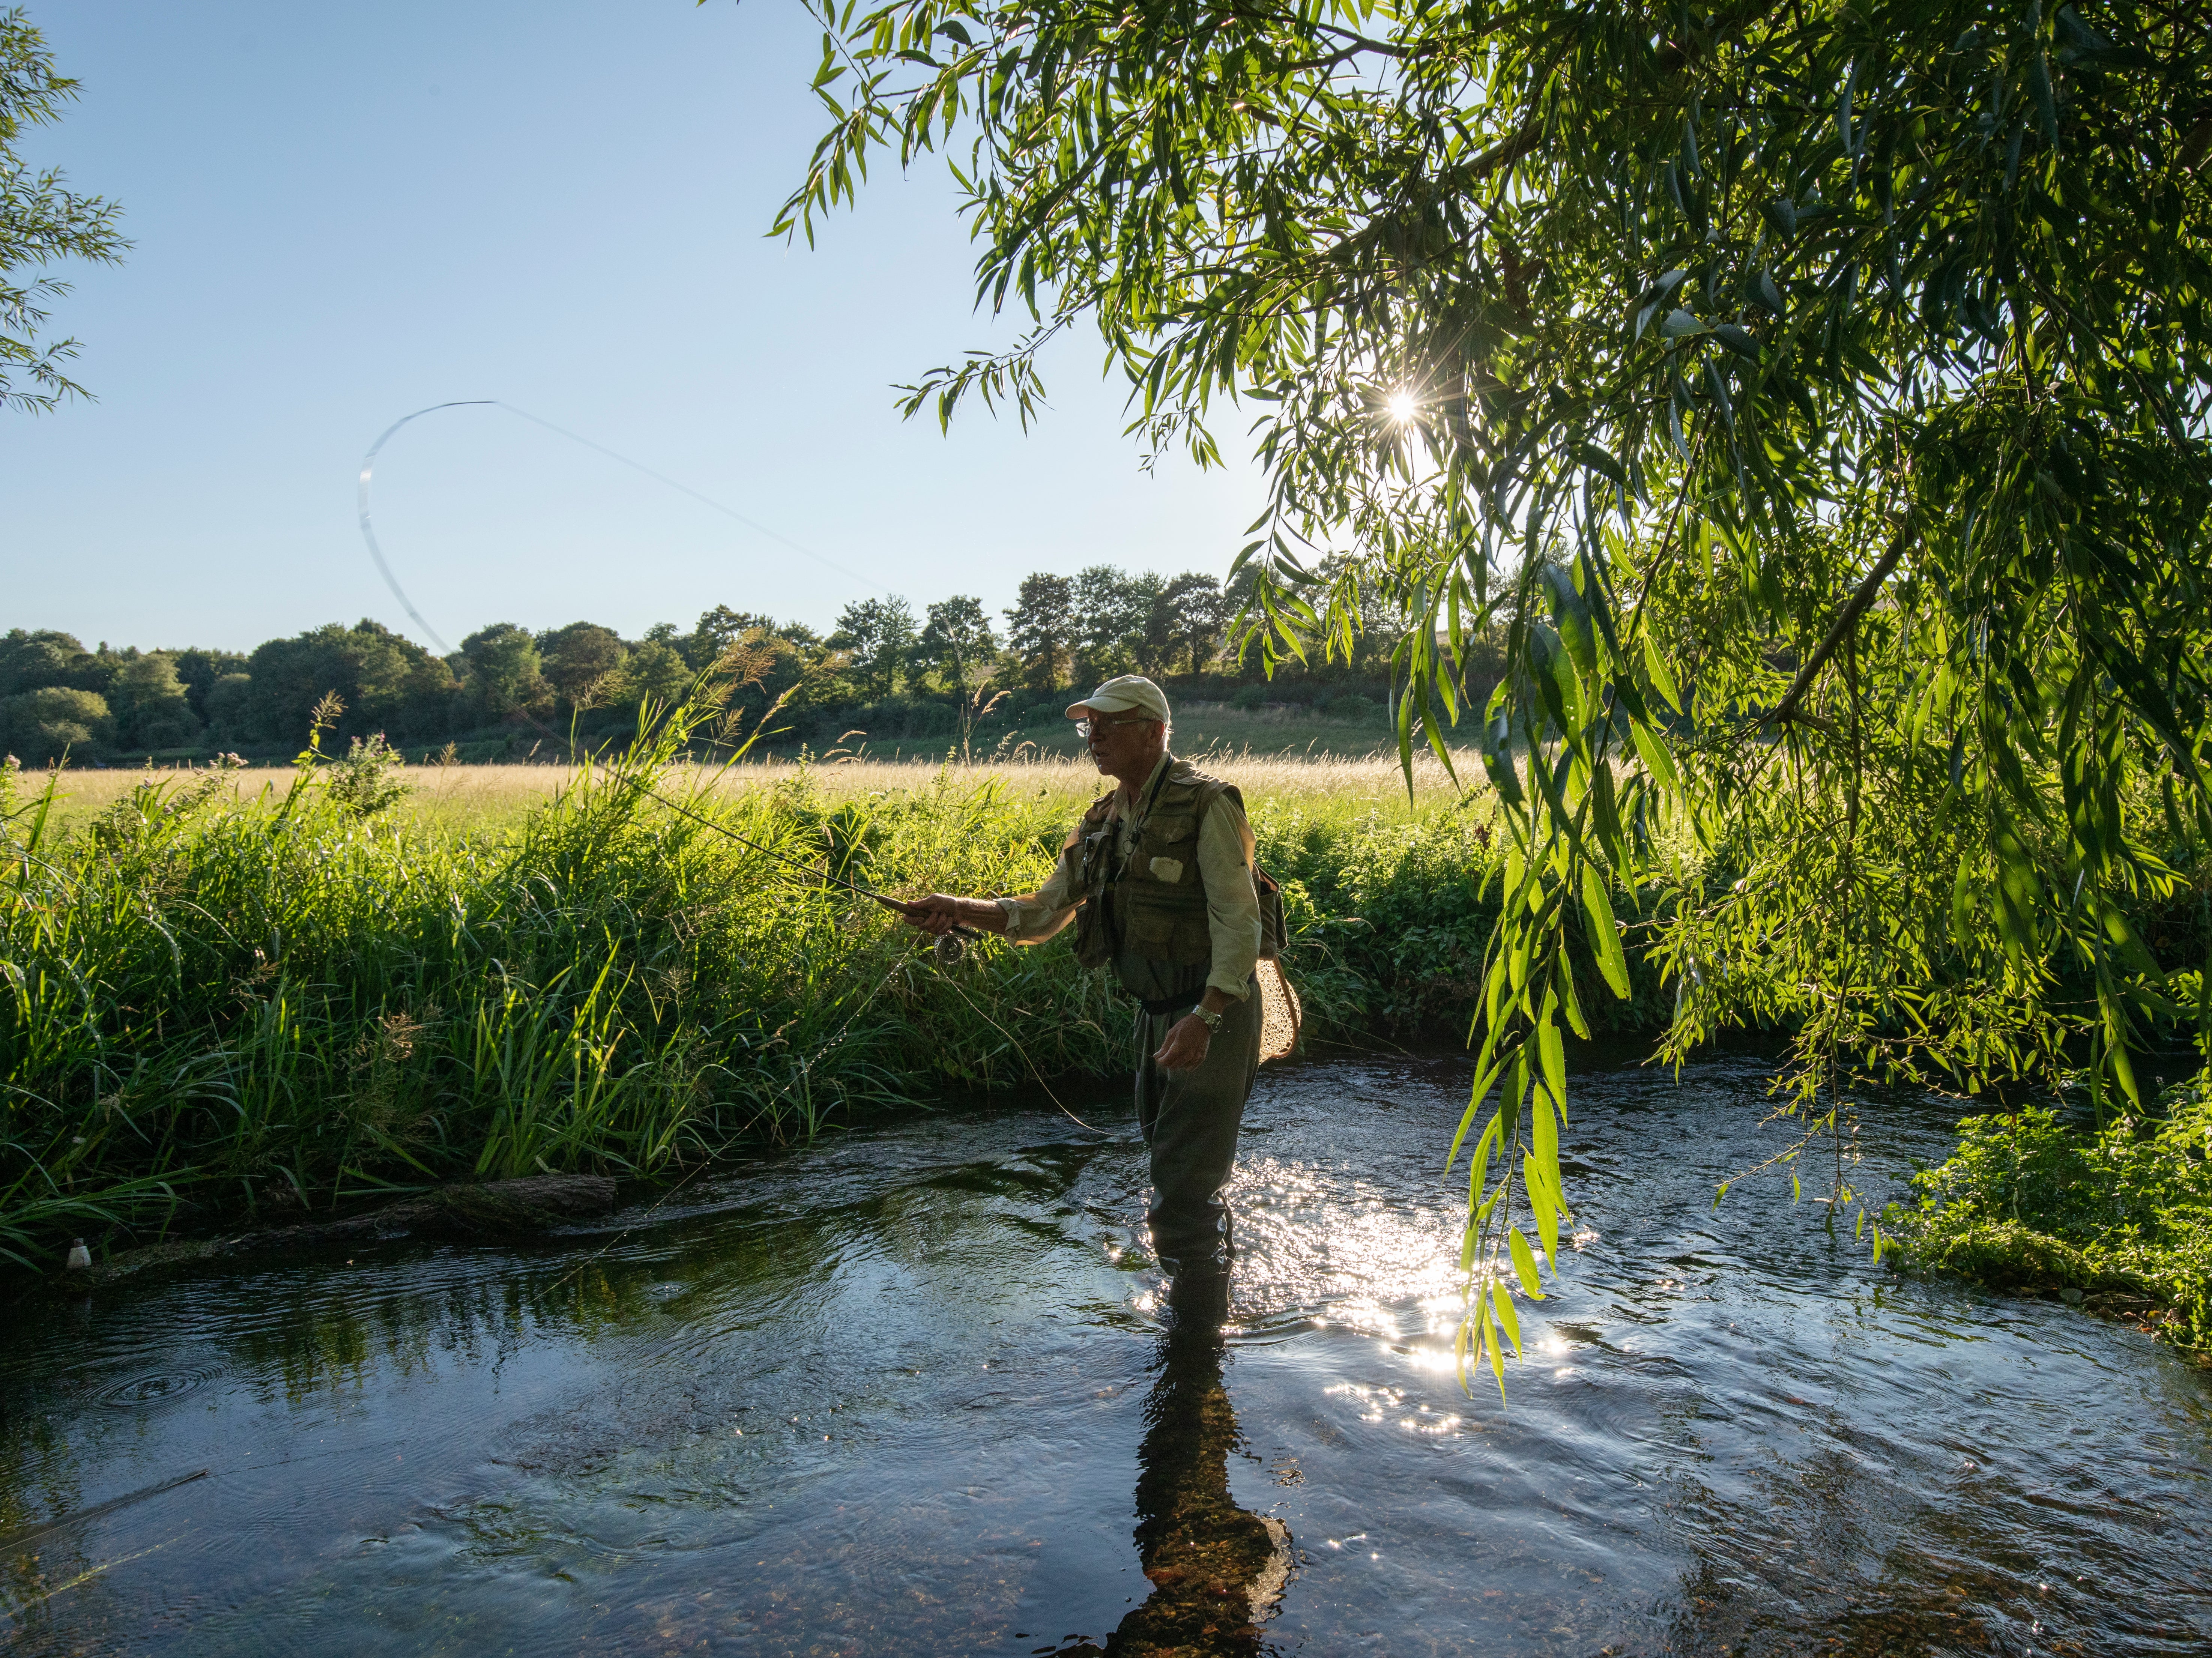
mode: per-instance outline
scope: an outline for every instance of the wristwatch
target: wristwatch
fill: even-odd
[[[1194,1006],[1193,1012],[1206,1027],[1211,1034],[1218,1034],[1225,1016],[1221,1012],[1208,1010],[1202,1005]]]

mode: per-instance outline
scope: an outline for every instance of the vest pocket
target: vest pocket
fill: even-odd
[[[1188,814],[1156,814],[1145,823],[1140,837],[1146,841],[1170,846],[1193,840],[1198,832],[1198,821],[1195,816]]]
[[[1176,918],[1169,915],[1133,909],[1127,918],[1124,935],[1126,944],[1140,954],[1167,957],[1176,943],[1178,928]]]
[[[1123,882],[1115,890],[1123,945],[1139,956],[1175,962],[1204,962],[1211,957],[1211,938],[1204,899],[1196,882],[1172,888],[1152,882]]]

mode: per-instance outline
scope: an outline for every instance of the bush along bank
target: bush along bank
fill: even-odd
[[[1502,900],[1500,841],[1486,790],[1409,820],[1370,814],[1350,817],[1295,804],[1255,802],[1251,812],[1261,862],[1284,884],[1286,919],[1297,943],[1289,963],[1304,1001],[1309,1029],[1325,1039],[1353,1045],[1379,1038],[1464,1037],[1480,993],[1482,965]],[[1656,970],[1632,944],[1645,921],[1637,894],[1614,892],[1615,923],[1630,934],[1631,1000],[1616,999],[1579,938],[1571,948],[1580,998],[1595,1034],[1658,1029],[1666,1023],[1668,1003]]]
[[[1954,1271],[1992,1287],[2060,1295],[2068,1301],[2127,1319],[2191,1352],[2201,1362],[2212,1361],[2212,1067],[2185,1084],[2163,1090],[2148,1116],[2124,1115],[2101,1127],[2080,1121],[2086,1111],[2027,1106],[2014,1114],[1970,1117],[1960,1123],[1960,1143],[1949,1160],[1916,1176],[1917,1204],[1890,1206],[1883,1226],[1912,1266]]]

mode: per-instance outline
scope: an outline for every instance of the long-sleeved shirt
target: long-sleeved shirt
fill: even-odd
[[[1259,955],[1261,916],[1252,872],[1255,841],[1244,813],[1231,797],[1224,794],[1216,799],[1200,824],[1197,859],[1206,900],[1211,952],[1206,986],[1240,1000],[1248,994]],[[1044,885],[1035,893],[996,900],[1006,915],[1006,938],[1018,944],[1032,944],[1048,940],[1068,924],[1083,897],[1073,887],[1064,855]],[[1138,824],[1128,817],[1128,797],[1117,790],[1109,816],[1118,822],[1116,855],[1125,861],[1132,849]],[[1142,799],[1174,758],[1165,755],[1135,797]],[[1079,826],[1066,844],[1075,843]]]

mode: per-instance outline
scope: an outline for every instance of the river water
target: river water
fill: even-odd
[[[2147,1339],[2063,1305],[1897,1277],[1774,1176],[1713,1188],[1786,1145],[1751,1060],[1582,1077],[1564,1149],[1577,1232],[1556,1292],[1521,1311],[1529,1361],[1462,1393],[1450,1363],[1459,1208],[1437,1168],[1465,1089],[1465,1061],[1405,1058],[1263,1071],[1234,1188],[1242,1252],[1224,1322],[1168,1305],[1139,1243],[1143,1163],[1124,1103],[1091,1105],[1091,1133],[1048,1106],[921,1114],[763,1160],[528,1247],[406,1246],[17,1303],[0,1343],[0,1643],[15,1654],[1247,1653],[2206,1653],[2212,1636],[2212,1382]],[[1948,1147],[1948,1110],[1891,1106],[1862,1125],[1857,1183],[1877,1194]]]

